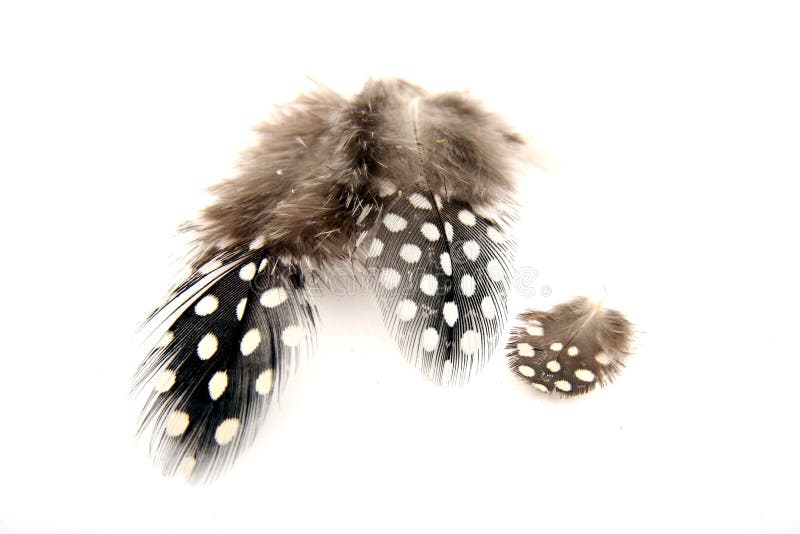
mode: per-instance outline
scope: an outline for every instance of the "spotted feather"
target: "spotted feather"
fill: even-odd
[[[514,245],[506,231],[504,221],[493,222],[477,214],[467,204],[453,199],[445,200],[423,188],[404,192],[395,192],[375,221],[362,246],[371,280],[386,324],[395,337],[405,357],[420,368],[427,377],[438,383],[463,383],[483,366],[500,341],[507,320],[507,302]]]
[[[173,323],[140,368],[135,379],[135,388],[151,388],[139,431],[151,429],[151,449],[165,474],[180,472],[193,480],[205,480],[216,476],[235,459],[245,445],[252,441],[266,414],[286,380],[299,352],[312,344],[315,311],[308,301],[303,277],[297,265],[277,260],[261,248],[212,259],[189,278],[194,283],[180,285],[165,306],[156,311],[154,316]]]
[[[563,396],[573,396],[588,393],[597,386],[609,383],[620,373],[629,354],[633,328],[630,322],[618,311],[606,308],[583,297],[556,306],[548,312],[530,310],[520,315],[520,325],[514,328],[507,347],[509,351],[509,366],[514,374],[537,390],[546,393],[556,392]]]

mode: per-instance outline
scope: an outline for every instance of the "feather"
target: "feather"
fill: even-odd
[[[199,267],[186,284],[179,286],[164,306],[154,312],[153,318],[164,316],[173,323],[140,367],[135,380],[135,388],[152,387],[139,431],[152,430],[151,450],[166,474],[182,473],[194,480],[206,480],[219,474],[254,437],[266,411],[285,382],[299,352],[313,343],[315,312],[308,299],[303,276],[298,266],[278,260],[264,249],[245,249],[222,255]]]
[[[573,396],[591,392],[598,384],[607,385],[620,373],[629,354],[633,330],[632,324],[618,311],[602,307],[602,303],[594,303],[583,296],[556,306],[548,312],[529,310],[518,316],[521,324],[513,329],[507,348],[510,352],[509,365],[515,375],[538,390],[547,393],[556,391],[563,396]]]
[[[380,193],[384,201],[359,239],[374,292],[378,298],[385,324],[394,335],[405,357],[420,368],[427,377],[438,383],[463,383],[484,365],[497,345],[505,328],[514,244],[506,231],[508,219],[513,217],[512,202],[493,187],[487,187],[486,174],[496,181],[504,180],[497,166],[488,167],[495,158],[486,153],[497,149],[498,130],[489,120],[480,122],[487,147],[468,137],[472,128],[452,122],[469,121],[471,110],[466,103],[453,97],[428,100],[417,96],[408,101],[397,102],[398,112],[407,116],[407,125],[376,141],[384,147],[386,160],[410,159],[406,165],[387,165],[390,181]],[[477,192],[461,194],[476,184],[482,184],[484,196],[491,192],[494,221],[479,214],[464,198],[471,198],[486,210],[487,204]],[[448,177],[457,177],[463,184],[450,189]]]
[[[403,80],[369,81],[350,101],[322,87],[281,108],[271,121],[260,126],[258,143],[244,154],[238,175],[212,188],[216,200],[182,229],[195,236],[194,275],[171,291],[166,304],[151,315],[148,325],[168,324],[166,339],[151,351],[134,379],[137,389],[156,384],[144,410],[140,431],[152,430],[152,451],[168,475],[191,465],[194,480],[216,476],[251,441],[291,370],[298,351],[310,345],[314,337],[315,313],[305,283],[310,265],[321,281],[347,263],[366,278],[375,289],[389,329],[396,334],[403,353],[437,383],[450,374],[461,383],[480,368],[497,345],[505,323],[513,242],[505,227],[513,215],[513,170],[525,144],[502,120],[462,93],[431,94]],[[389,290],[385,282],[388,270],[394,270],[404,286]],[[378,241],[385,246],[381,254],[374,254]]]
[[[404,355],[435,383],[462,383],[483,366],[500,341],[507,317],[507,296],[510,283],[510,264],[514,246],[501,227],[478,215],[466,203],[444,200],[427,190],[413,190],[406,193],[398,191],[380,214],[379,223],[362,245],[367,261],[369,275],[387,327],[393,332]]]

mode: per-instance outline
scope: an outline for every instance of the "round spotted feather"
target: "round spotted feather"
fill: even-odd
[[[518,316],[521,324],[514,328],[507,348],[510,352],[509,363],[513,373],[534,388],[544,393],[557,392],[563,396],[573,396],[587,393],[596,387],[610,382],[620,373],[629,354],[633,328],[630,322],[618,311],[605,308],[583,297],[556,306],[548,312],[530,310]]]

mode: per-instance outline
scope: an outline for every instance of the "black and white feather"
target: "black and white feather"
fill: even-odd
[[[405,356],[436,383],[462,383],[482,367],[498,344],[505,329],[507,314],[507,302],[514,245],[503,228],[502,221],[491,221],[476,214],[468,204],[454,200],[446,201],[428,190],[396,191],[386,204],[373,231],[365,236],[363,247],[370,276],[387,326],[394,334]]]
[[[155,318],[166,314],[172,324],[153,350],[137,375],[137,387],[150,383],[152,388],[140,429],[152,429],[151,450],[167,474],[179,472],[197,481],[215,476],[234,459],[244,445],[252,441],[266,411],[287,379],[299,353],[313,344],[315,316],[299,266],[276,259],[262,248],[221,255],[200,267],[194,274],[195,284],[176,291],[164,309],[157,310]],[[180,308],[170,314],[166,309]]]
[[[170,293],[167,302],[148,319],[154,329],[163,323],[168,332],[141,366],[135,380],[136,388],[152,387],[139,429],[152,431],[152,452],[166,473],[185,472],[197,481],[216,476],[251,442],[288,377],[299,353],[311,347],[315,333],[315,314],[306,283],[311,265],[323,280],[327,271],[349,264],[373,286],[389,330],[395,334],[403,354],[435,382],[464,382],[480,368],[498,345],[505,326],[513,243],[506,224],[513,218],[514,168],[526,152],[521,139],[501,120],[463,93],[431,94],[402,80],[368,81],[362,92],[348,100],[322,87],[277,110],[274,120],[259,127],[260,141],[243,156],[240,174],[214,187],[215,201],[184,229],[195,237],[194,273]]]

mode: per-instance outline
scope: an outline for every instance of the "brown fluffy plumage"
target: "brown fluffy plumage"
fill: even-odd
[[[633,328],[630,322],[618,311],[606,308],[583,297],[561,304],[546,312],[529,310],[519,316],[521,325],[514,328],[507,349],[511,350],[509,364],[515,375],[538,390],[547,393],[556,391],[563,396],[573,396],[587,393],[599,385],[605,385],[620,373],[629,354]]]
[[[200,242],[210,250],[227,249],[261,238],[275,255],[307,256],[320,263],[343,257],[350,251],[357,221],[365,210],[380,210],[392,193],[420,187],[445,199],[462,202],[485,214],[503,215],[511,203],[514,187],[510,174],[515,159],[521,155],[522,140],[499,118],[462,93],[428,94],[421,88],[401,80],[369,81],[361,92],[349,101],[325,88],[298,98],[271,121],[259,126],[260,142],[245,154],[240,175],[213,188],[217,200],[203,212],[200,222],[189,226],[196,231]]]

